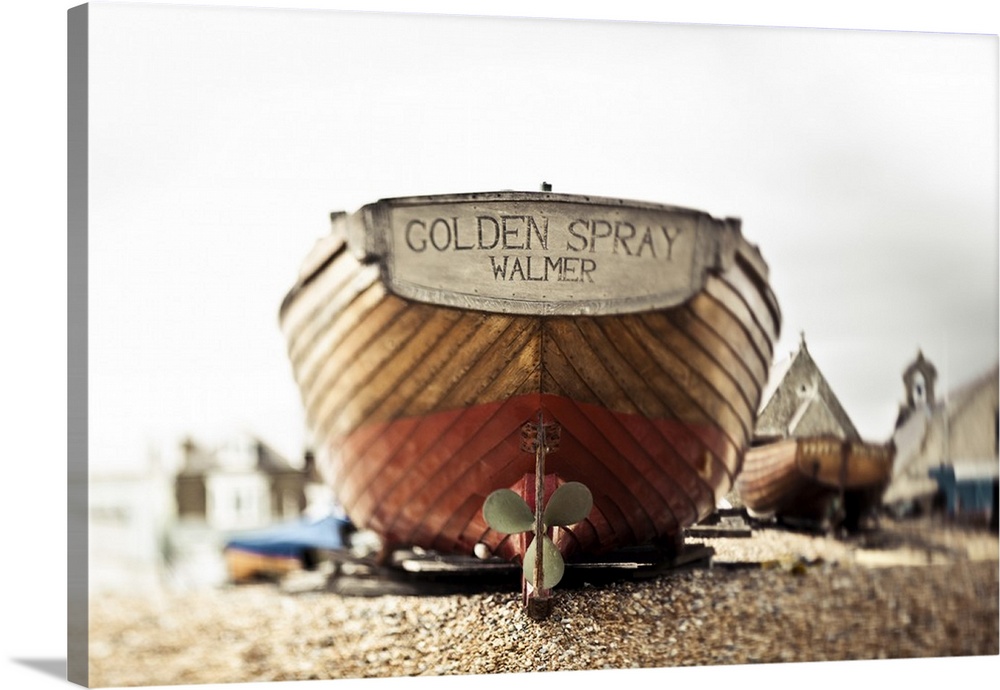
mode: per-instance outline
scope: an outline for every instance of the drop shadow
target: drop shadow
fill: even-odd
[[[13,658],[12,661],[58,679],[62,680],[66,680],[67,676],[67,658]]]

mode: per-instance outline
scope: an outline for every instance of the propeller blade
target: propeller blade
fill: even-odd
[[[542,535],[543,547],[543,577],[542,587],[546,589],[552,588],[562,579],[565,569],[564,559],[552,540],[548,536]],[[523,565],[523,575],[528,582],[534,582],[535,551],[538,540],[534,539],[529,546],[524,556]]]
[[[579,482],[569,482],[558,487],[550,498],[543,514],[543,521],[546,527],[557,526],[568,526],[584,520],[589,514],[593,505],[593,498],[589,489],[583,484]]]
[[[489,495],[483,505],[483,516],[488,525],[498,532],[505,534],[514,534],[531,530],[534,526],[534,517],[532,511],[522,497],[512,490],[504,488],[496,490]]]

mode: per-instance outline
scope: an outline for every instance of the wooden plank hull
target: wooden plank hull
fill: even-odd
[[[893,454],[892,445],[874,444],[828,437],[808,437],[788,439],[751,449],[747,454],[743,469],[737,480],[736,488],[751,514],[760,517],[772,517],[830,527],[842,525],[856,526],[859,519],[876,507],[891,477]]]
[[[685,528],[710,514],[739,474],[779,328],[780,315],[766,282],[766,268],[753,247],[740,240],[724,270],[710,270],[697,292],[677,305],[611,313],[521,313],[429,303],[393,294],[377,265],[360,260],[347,241],[332,241],[318,260],[315,256],[282,306],[281,323],[310,426],[323,450],[319,458],[341,504],[355,523],[378,533],[388,544],[415,545],[445,552],[470,553],[481,543],[494,553],[514,560],[522,555],[525,541],[490,531],[480,513],[486,497],[497,488],[518,487],[527,496],[536,456],[522,448],[524,425],[541,423],[558,428],[560,444],[546,459],[547,487],[576,480],[590,487],[595,506],[585,521],[556,531],[555,540],[564,554],[595,554],[652,540],[677,541]]]

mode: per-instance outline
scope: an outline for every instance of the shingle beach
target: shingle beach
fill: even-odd
[[[518,592],[503,590],[462,595],[353,597],[331,593],[316,573],[289,576],[282,583],[232,586],[202,591],[93,595],[90,610],[90,684],[97,687],[507,673],[788,662],[998,655],[998,543],[995,531],[963,528],[930,519],[907,522],[884,522],[880,532],[844,540],[771,528],[756,528],[750,538],[689,539],[715,549],[711,566],[681,569],[655,578],[556,590],[555,608],[548,620],[534,621],[525,614]]]

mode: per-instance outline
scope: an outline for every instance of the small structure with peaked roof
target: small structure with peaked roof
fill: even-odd
[[[891,450],[877,444],[864,444],[857,430],[810,353],[803,333],[798,349],[772,368],[754,426],[753,445],[745,457],[743,468],[735,483],[736,498],[755,519],[775,519],[802,527],[826,530],[841,528],[852,531],[870,523],[879,504],[891,464]]]
[[[900,406],[896,424],[897,429],[905,423],[912,413],[920,411],[926,413],[935,403],[935,388],[937,376],[936,367],[924,357],[922,350],[918,350],[917,358],[904,370],[903,379],[906,400]]]
[[[892,480],[884,496],[884,503],[898,514],[927,511],[939,500],[954,515],[976,513],[996,521],[996,488],[1000,465],[1000,419],[998,397],[1000,367],[996,364],[972,380],[946,393],[940,400],[936,394],[937,370],[921,351],[916,358],[903,372],[905,402],[901,404],[893,436],[896,452]],[[980,501],[956,501],[959,496],[987,496],[986,504]]]
[[[846,440],[860,440],[858,432],[808,351],[803,332],[798,350],[792,352],[787,359],[775,365],[770,374],[768,386],[764,390],[754,431],[754,445],[760,445],[788,438],[827,435]]]

